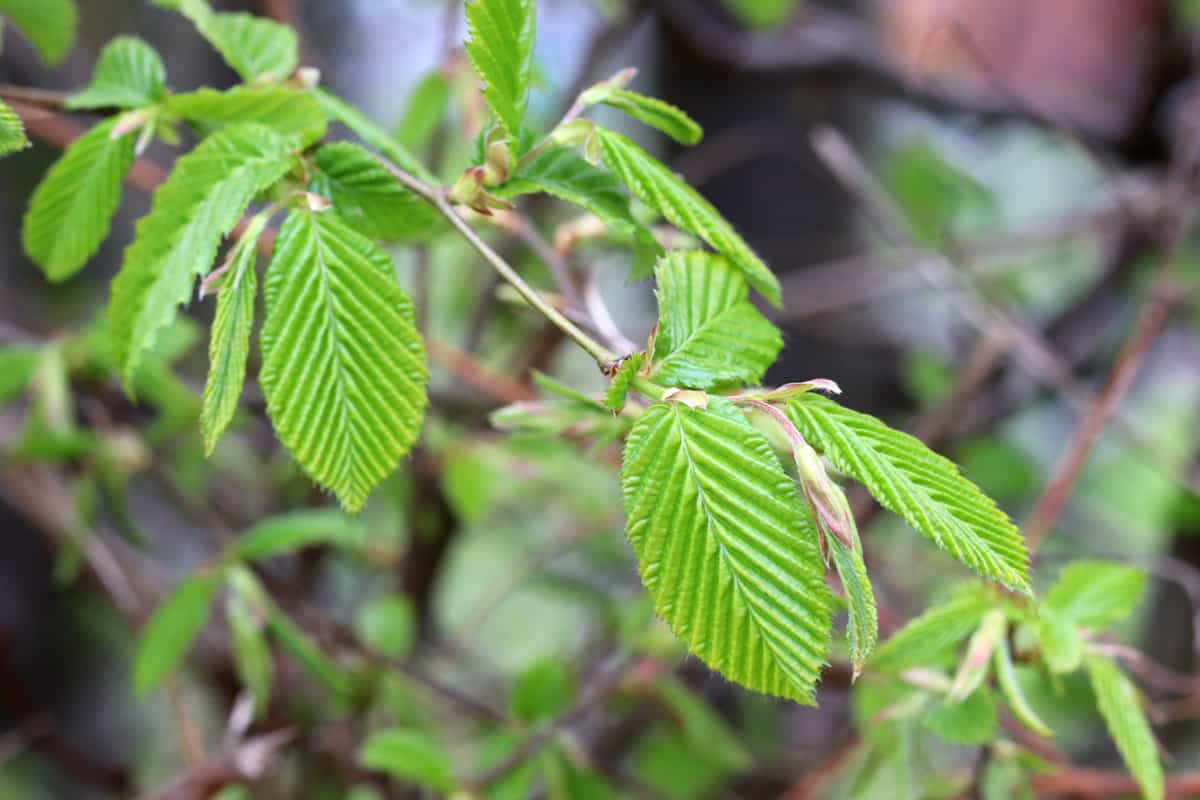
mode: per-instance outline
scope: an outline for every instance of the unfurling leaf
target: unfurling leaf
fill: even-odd
[[[601,148],[605,163],[639,200],[658,211],[681,230],[699,237],[728,259],[729,263],[742,272],[749,284],[777,306],[781,303],[781,290],[777,279],[732,227],[709,202],[667,168],[626,137],[615,132],[598,128],[593,136]]]
[[[483,97],[511,142],[518,140],[527,104],[533,69],[533,56],[536,26],[536,10],[534,0],[474,0],[466,5],[466,17],[471,39],[464,45],[468,56],[484,84]]]
[[[1113,661],[1102,657],[1089,657],[1085,663],[1101,716],[1126,765],[1138,784],[1146,800],[1160,800],[1164,795],[1164,778],[1156,744],[1142,707],[1140,694],[1132,682]]]
[[[256,265],[258,240],[268,220],[267,214],[258,214],[247,225],[229,258],[219,289],[209,348],[209,370],[203,397],[203,406],[200,419],[206,450],[210,454],[233,416],[243,387],[253,322],[257,284]]]
[[[1028,594],[1028,552],[1018,529],[994,503],[959,472],[957,465],[930,450],[918,439],[890,428],[872,416],[849,410],[826,398],[810,392],[788,403],[788,414],[807,441],[824,452],[836,468],[863,484],[882,506],[904,518],[916,530],[981,575]]]
[[[999,609],[993,609],[985,614],[977,630],[972,635],[948,693],[948,701],[959,702],[975,691],[983,682],[986,677],[992,661],[993,654],[1007,631],[1007,621],[1004,612]]]
[[[252,198],[285,175],[293,163],[288,142],[261,125],[238,125],[224,129],[200,143],[194,150],[179,159],[168,180],[155,193],[149,213],[138,222],[133,242],[127,247],[121,270],[113,283],[109,313],[113,353],[127,384],[133,379],[143,352],[153,346],[159,331],[176,317],[178,305],[187,301],[196,277],[206,272],[213,262],[220,240],[231,230]]]
[[[1032,707],[1027,699],[1018,679],[1012,659],[1007,637],[1001,637],[995,650],[994,663],[997,683],[1014,717],[1030,730],[1042,736],[1053,736],[1053,733]]]
[[[143,697],[155,688],[183,661],[192,642],[200,632],[208,618],[213,597],[221,584],[221,574],[205,572],[192,576],[181,582],[156,610],[141,633],[134,656],[133,681],[135,692]]]
[[[827,539],[831,559],[842,583],[847,607],[847,636],[854,678],[857,678],[876,647],[878,636],[877,610],[872,588],[861,550],[846,547],[836,536]]]
[[[273,674],[271,653],[265,635],[265,609],[255,607],[254,598],[238,590],[239,581],[230,581],[234,590],[228,598],[225,609],[235,669],[242,684],[254,699],[256,713],[259,717],[266,712],[270,699]]]
[[[762,434],[726,399],[713,397],[705,411],[682,403],[653,405],[636,423],[626,443],[622,472],[628,536],[638,557],[640,573],[660,615],[700,659],[729,679],[758,691],[810,704],[829,641],[830,603],[815,533],[801,507],[793,485]]]
[[[162,96],[166,80],[166,70],[158,53],[147,43],[137,37],[123,36],[114,39],[102,50],[87,87],[67,99],[65,105],[69,109],[90,109],[113,108],[136,109],[157,102]]]
[[[685,146],[692,146],[699,143],[703,135],[702,127],[682,110],[664,101],[622,88],[602,83],[584,93],[584,101],[590,104],[604,104],[619,109],[645,124],[658,130]]]
[[[392,240],[423,238],[440,229],[438,214],[430,205],[399,184],[393,176],[369,153],[360,147],[349,142],[338,142],[322,146],[316,153],[315,160],[318,171],[313,177],[310,190],[327,198],[342,219],[368,237]]]
[[[29,147],[30,143],[27,137],[22,121],[10,107],[0,100],[0,157]]]
[[[266,317],[261,336],[263,362],[260,379],[267,401],[267,411],[282,442],[311,477],[334,492],[348,512],[360,509],[371,489],[394,469],[416,440],[425,414],[427,373],[423,345],[414,323],[412,304],[396,282],[389,256],[330,211],[318,212],[301,207],[291,211],[278,236],[265,284]]]
[[[630,239],[637,245],[652,249],[658,248],[652,235],[632,214],[629,198],[618,181],[609,173],[591,165],[570,148],[551,147],[521,165],[507,182],[493,190],[495,196],[509,200],[525,194],[544,192],[585,209],[601,220],[613,235]]]
[[[872,667],[882,671],[897,672],[913,667],[935,664],[946,659],[975,629],[993,602],[979,586],[968,586],[948,602],[928,610],[909,622],[882,645],[871,662]]]
[[[661,259],[655,270],[660,316],[658,335],[655,342],[651,378],[663,385],[707,390],[757,384],[776,358],[783,344],[779,331],[756,310],[748,299],[748,288],[742,273],[721,256],[695,251],[675,251]]]
[[[1078,627],[1074,621],[1055,612],[1043,604],[1034,623],[1034,628],[1044,661],[1051,672],[1060,674],[1072,672],[1082,664],[1084,646]]]
[[[514,681],[509,700],[510,709],[516,718],[528,723],[544,722],[559,716],[569,708],[575,694],[575,684],[568,665],[561,658],[549,658],[535,663],[521,672]]]
[[[940,738],[950,743],[964,745],[983,745],[994,737],[998,721],[994,697],[986,687],[980,687],[961,700],[950,698],[930,709],[925,716],[923,722],[928,729]]]
[[[641,353],[634,353],[621,362],[605,395],[604,406],[614,413],[619,413],[624,408],[628,392],[631,384],[643,366],[646,357]]]
[[[114,136],[117,119],[113,118],[100,123],[69,146],[62,156],[50,169],[34,193],[24,220],[22,234],[25,251],[52,281],[62,281],[74,275],[96,251],[108,232],[120,200],[122,182],[134,159],[134,136],[130,133]]]

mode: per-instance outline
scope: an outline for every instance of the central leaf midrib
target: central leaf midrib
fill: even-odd
[[[742,600],[759,638],[767,650],[771,653],[776,667],[789,683],[794,683],[796,679],[772,643],[771,638],[765,632],[754,605],[746,599],[746,592],[736,570],[727,554],[726,547],[720,534],[721,526],[710,513],[703,489],[689,448],[687,435],[683,422],[681,410],[677,406],[674,410],[677,427],[681,441],[681,448],[688,466],[688,472],[696,489],[700,505],[705,517],[707,526],[717,544],[721,559],[733,581],[735,591]]]
[[[344,386],[346,379],[342,366],[343,355],[338,323],[332,301],[332,293],[324,251],[321,226],[317,219],[309,212],[314,234],[314,245],[322,294],[334,352],[335,372],[337,376],[336,387],[340,437],[343,441],[345,456],[349,461],[352,482],[357,485],[358,477],[354,465],[356,461],[353,457],[353,444],[347,412],[347,400]],[[357,493],[357,486],[352,489]]]

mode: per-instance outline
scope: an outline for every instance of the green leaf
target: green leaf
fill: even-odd
[[[427,403],[425,388],[428,378],[422,341],[414,323],[411,301],[397,285],[388,256],[373,243],[346,225],[335,213],[293,209],[278,236],[265,284],[266,318],[261,336],[263,359],[260,380],[267,399],[267,410],[281,440],[311,477],[334,492],[348,512],[360,509],[371,489],[393,471],[418,437]]]
[[[152,346],[160,329],[176,318],[178,305],[188,300],[195,278],[209,269],[221,240],[234,226],[251,200],[286,174],[293,162],[288,142],[260,124],[228,127],[200,143],[194,150],[180,158],[167,181],[155,192],[149,213],[138,222],[133,242],[127,247],[121,270],[113,282],[109,313],[113,353],[127,383],[134,377],[143,352]]]
[[[1143,710],[1138,690],[1114,662],[1103,657],[1091,657],[1085,662],[1098,707],[1109,732],[1130,772],[1134,777],[1146,798],[1150,800],[1160,800],[1164,795],[1164,778],[1155,740]]]
[[[345,126],[371,148],[402,169],[428,182],[437,183],[438,179],[406,147],[389,135],[386,131],[355,108],[327,91],[317,88],[309,92],[330,117]]]
[[[538,662],[522,671],[514,681],[509,698],[509,706],[514,717],[528,723],[535,723],[548,721],[562,714],[569,708],[575,693],[575,683],[567,665],[561,658],[549,658]]]
[[[349,674],[327,656],[313,639],[278,608],[272,607],[267,610],[266,624],[269,630],[279,643],[315,681],[339,702],[344,703],[350,699],[354,689],[353,682]]]
[[[980,687],[960,702],[947,701],[934,706],[924,715],[923,724],[938,737],[952,744],[967,745],[980,745],[988,743],[993,737],[997,728],[998,720],[994,698],[988,688]]]
[[[31,347],[2,347],[0,351],[0,405],[6,404],[19,394],[27,386],[39,364],[39,351]]]
[[[149,44],[138,38],[130,36],[122,36],[114,39],[103,49],[97,61],[88,87],[66,99],[65,107],[69,109],[140,108],[156,103],[162,96],[166,80],[166,71],[160,56]]]
[[[1142,595],[1145,579],[1140,569],[1107,562],[1083,560],[1073,562],[1063,570],[1058,580],[1047,592],[1043,601],[1044,608],[1082,627],[1099,630],[1128,617]]]
[[[1028,593],[1028,551],[1018,529],[994,503],[958,471],[957,465],[930,450],[918,439],[890,428],[872,416],[849,410],[824,397],[809,392],[788,404],[788,415],[808,442],[824,452],[837,469],[860,481],[884,507],[904,518],[912,527],[978,573],[1024,593]]]
[[[1076,624],[1068,618],[1064,617],[1043,605],[1034,626],[1044,661],[1051,671],[1058,674],[1063,674],[1075,671],[1081,665],[1083,657],[1083,642]]]
[[[298,149],[310,146],[324,135],[327,122],[326,112],[311,93],[280,87],[252,87],[239,86],[223,91],[206,88],[187,93],[172,95],[165,101],[165,109],[196,126],[204,136],[229,126],[247,123],[260,123],[287,139]]]
[[[491,191],[501,199],[511,199],[525,194],[544,192],[585,209],[600,219],[614,236],[627,237],[650,248],[659,248],[651,234],[634,216],[630,206],[630,200],[619,182],[609,173],[594,167],[570,148],[551,147],[519,166],[515,173],[505,184]]]
[[[445,116],[447,108],[452,96],[450,83],[441,69],[434,69],[425,75],[412,91],[409,98],[405,115],[395,131],[394,138],[404,147],[416,152],[424,151],[430,144],[431,140]]]
[[[847,548],[837,536],[826,536],[831,558],[841,580],[845,594],[848,614],[846,630],[854,676],[857,677],[876,646],[878,637],[877,611],[869,576],[860,550]]]
[[[1007,702],[1015,718],[1031,731],[1045,737],[1053,736],[1053,733],[1031,706],[1017,677],[1012,659],[1007,637],[1002,637],[994,653],[994,663],[997,683]]]
[[[24,219],[22,232],[24,249],[51,281],[62,281],[74,275],[96,251],[107,234],[120,201],[121,184],[134,159],[134,137],[131,132],[113,138],[117,119],[113,118],[100,123],[70,145],[59,160],[51,167],[35,191]]]
[[[987,676],[992,661],[992,657],[1000,641],[1007,635],[1007,619],[1004,611],[998,608],[994,608],[986,613],[969,641],[948,693],[948,701],[955,702],[963,700],[980,686]]]
[[[228,599],[225,609],[235,669],[239,679],[254,699],[256,714],[260,716],[265,713],[269,704],[273,677],[271,653],[264,633],[264,621],[248,599],[235,591]]]
[[[12,22],[33,44],[44,61],[51,65],[59,64],[70,51],[75,41],[78,19],[78,12],[74,0],[0,0],[0,15],[7,15]]]
[[[693,146],[699,143],[703,135],[703,128],[682,110],[662,100],[610,85],[603,84],[585,93],[584,97],[586,103],[607,105],[621,110],[643,123],[660,131],[685,146]]]
[[[533,69],[533,56],[536,31],[536,8],[533,0],[475,0],[466,5],[466,15],[470,38],[465,47],[467,54],[484,84],[483,96],[493,114],[512,142],[518,140],[527,104]]]
[[[912,667],[935,664],[949,656],[963,640],[972,634],[994,601],[978,587],[970,586],[961,591],[947,603],[930,609],[912,620],[892,636],[878,649],[870,665],[880,671],[899,672]]]
[[[614,413],[620,413],[624,406],[631,383],[643,366],[646,357],[641,353],[634,353],[622,361],[615,374],[603,400],[604,406]]]
[[[810,704],[830,637],[830,603],[814,529],[801,508],[794,487],[762,434],[728,401],[714,396],[705,411],[681,404],[654,404],[635,424],[625,446],[622,476],[628,536],[637,555],[642,578],[659,614],[697,657],[729,679],[757,691]]]
[[[733,268],[725,258],[700,251],[675,251],[662,258],[655,270],[660,316],[658,335],[655,341],[652,379],[664,385],[704,390],[757,384],[784,346],[779,331],[756,310],[748,299],[748,288],[741,272]]]
[[[304,548],[319,545],[331,545],[337,547],[358,547],[365,541],[365,531],[361,524],[351,519],[339,510],[332,508],[295,511],[271,517],[258,523],[248,530],[229,550],[229,557],[247,561],[267,559],[291,553]]]
[[[310,189],[329,200],[341,218],[362,233],[372,238],[396,240],[426,239],[431,232],[440,228],[440,216],[433,207],[402,186],[369,152],[352,143],[338,142],[323,146],[317,151],[315,160],[318,171],[313,177]]]
[[[783,24],[794,14],[802,0],[723,0],[724,6],[737,17],[741,23],[751,28],[762,29],[771,29]]]
[[[415,642],[416,618],[412,603],[407,596],[398,594],[386,594],[374,598],[363,605],[355,616],[355,628],[358,636],[367,647],[376,652],[392,658],[405,658],[411,651]]]
[[[245,82],[264,83],[282,81],[291,75],[299,62],[297,33],[288,26],[243,12],[215,13],[206,0],[155,0],[160,5],[178,10],[192,22],[200,33],[218,51],[229,66],[235,70]]]
[[[626,137],[615,132],[598,128],[595,133],[608,166],[639,200],[658,211],[681,230],[699,237],[728,259],[730,263],[745,274],[746,280],[776,306],[780,305],[781,291],[778,281],[769,269],[711,204],[667,168]]]
[[[0,99],[0,157],[27,148],[30,144],[21,119]]]
[[[192,643],[208,619],[213,598],[221,583],[221,573],[205,572],[184,579],[160,605],[146,624],[139,638],[134,656],[133,684],[136,695],[144,696],[157,687],[184,659]]]
[[[372,733],[363,745],[359,753],[359,760],[366,768],[387,773],[402,780],[413,782],[444,795],[448,795],[453,792],[455,785],[453,766],[444,748],[427,734],[416,730],[396,728]]]
[[[200,423],[205,442],[206,453],[211,454],[218,440],[235,413],[244,381],[254,315],[254,306],[257,289],[256,261],[258,240],[268,220],[267,214],[253,216],[227,260],[227,271],[221,280],[209,347],[209,370],[204,392]]]

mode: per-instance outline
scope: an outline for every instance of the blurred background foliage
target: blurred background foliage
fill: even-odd
[[[743,693],[703,670],[653,618],[624,537],[615,448],[556,430],[499,436],[487,416],[504,403],[549,395],[532,382],[535,370],[592,393],[605,385],[588,360],[503,294],[455,236],[393,254],[435,341],[432,413],[420,447],[351,525],[357,533],[248,567],[167,691],[135,699],[128,680],[137,627],[167,591],[260,521],[294,509],[328,506],[271,438],[256,389],[233,434],[206,460],[196,420],[204,371],[204,304],[174,327],[139,378],[137,407],[115,390],[97,313],[147,195],[127,191],[111,238],[80,278],[51,286],[19,250],[19,223],[31,190],[58,152],[43,143],[0,164],[0,525],[0,797],[131,797],[147,787],[170,787],[198,768],[189,735],[221,754],[230,710],[248,676],[258,675],[261,731],[286,722],[304,746],[272,753],[267,781],[219,780],[224,797],[405,797],[440,792],[450,774],[481,776],[488,797],[887,797],[1022,796],[1038,759],[1004,740],[982,761],[974,747],[946,743],[946,720],[899,726],[875,724],[896,699],[894,683],[867,675],[852,693],[838,652],[814,710]],[[1078,424],[1128,338],[1162,268],[1169,180],[1191,181],[1200,147],[1195,62],[1200,5],[1190,0],[880,0],[877,4],[802,0],[540,0],[535,117],[550,126],[581,88],[632,64],[642,87],[685,109],[706,127],[705,142],[685,153],[640,129],[630,131],[709,197],[783,278],[786,350],[768,383],[827,376],[841,383],[847,403],[915,432],[951,457],[1019,522],[1029,520]],[[1135,564],[1150,574],[1146,599],[1121,633],[1173,676],[1194,676],[1200,591],[1200,343],[1195,298],[1200,265],[1190,231],[1171,252],[1182,291],[1090,457],[1039,561],[1037,588],[1048,586],[1066,560],[1084,555]],[[262,1],[216,5],[278,16],[298,26],[305,63],[453,181],[468,160],[484,113],[461,55],[461,5],[433,0]],[[57,90],[83,86],[98,50],[115,34],[138,34],[164,54],[173,89],[228,85],[234,77],[183,20],[139,0],[86,0],[71,56],[49,69],[11,26],[4,31],[0,83]],[[949,593],[967,572],[858,500],[868,558],[889,631]],[[1116,767],[1085,679],[1047,680],[1018,665],[1020,683],[1077,764]],[[629,254],[586,245],[582,251],[622,331],[642,342],[655,318],[648,285],[626,283]],[[1172,772],[1200,769],[1200,687],[1148,686]],[[835,174],[811,133],[836,128],[865,157],[881,199]],[[367,772],[354,758],[362,730],[397,726],[413,735],[377,743],[380,763],[405,764],[423,790]],[[299,639],[256,602],[260,583],[299,624]],[[551,236],[572,218],[562,205],[537,205],[538,224]],[[544,283],[545,265],[496,236],[533,282]],[[340,702],[315,690],[323,678],[346,689]],[[147,156],[165,165],[176,153],[156,144]]]

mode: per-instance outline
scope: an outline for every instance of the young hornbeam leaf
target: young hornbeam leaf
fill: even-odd
[[[705,390],[758,383],[768,367],[774,362],[783,345],[779,331],[755,309],[748,299],[748,288],[743,275],[721,256],[697,251],[673,251],[660,260],[655,270],[660,316],[650,375],[652,380],[663,385]]]
[[[864,484],[881,505],[904,518],[912,527],[978,573],[1024,593],[1028,593],[1028,551],[1018,529],[990,498],[964,477],[954,463],[937,454],[914,437],[892,429],[874,417],[850,410],[813,392],[788,402],[788,414],[806,440],[826,455],[836,468]]]
[[[607,105],[621,110],[643,123],[660,131],[685,146],[693,146],[699,143],[703,135],[703,128],[682,110],[664,101],[624,89],[636,71],[624,70],[611,80],[595,85],[583,93],[581,100],[586,105]]]
[[[612,383],[607,391],[603,402],[606,408],[615,413],[619,413],[624,408],[628,391],[632,382],[644,365],[645,357],[643,353],[634,353],[622,361],[613,376]]]
[[[203,397],[203,405],[200,419],[206,452],[210,454],[235,412],[243,386],[254,314],[254,306],[257,287],[256,265],[258,240],[270,216],[262,212],[251,219],[223,267],[209,349],[210,366]]]
[[[236,568],[230,572],[230,586],[232,590],[226,602],[225,611],[235,669],[242,684],[253,698],[256,716],[261,717],[266,711],[269,704],[273,679],[272,658],[265,634],[265,624],[268,606],[263,600],[261,590],[244,569]]]
[[[249,529],[228,551],[228,558],[245,561],[256,561],[294,553],[301,549],[318,545],[328,545],[338,548],[358,548],[366,542],[366,532],[362,525],[335,508],[325,508],[289,512],[262,520]]]
[[[438,179],[410,151],[381,127],[352,106],[330,93],[319,88],[311,89],[311,95],[321,106],[330,118],[341,123],[375,151],[400,168],[427,182],[437,183]]]
[[[923,719],[923,725],[940,738],[952,744],[981,746],[993,740],[998,722],[995,701],[991,692],[985,688],[980,688],[961,700],[949,699],[932,707]]]
[[[772,389],[762,389],[750,390],[739,393],[739,396],[753,397],[767,403],[785,403],[811,391],[819,391],[831,394],[841,394],[842,391],[837,383],[829,379],[818,378],[803,382],[788,383]]]
[[[70,51],[75,41],[78,21],[78,11],[74,0],[0,0],[0,23],[6,15],[22,34],[26,36],[46,63],[53,66],[62,61]]]
[[[412,781],[435,792],[440,796],[447,797],[454,793],[455,783],[453,766],[445,749],[427,734],[413,729],[395,728],[376,732],[370,735],[359,752],[359,760],[366,768],[387,773],[406,781]]]
[[[327,123],[327,113],[311,93],[283,87],[254,87],[238,86],[224,91],[204,88],[191,92],[169,96],[164,103],[165,110],[192,124],[202,135],[208,135],[227,126],[248,123],[261,123],[288,140],[299,150],[315,143],[324,135]]]
[[[993,655],[1001,640],[1007,635],[1007,620],[1003,611],[998,609],[993,609],[985,614],[978,628],[972,636],[948,694],[948,702],[960,702],[977,689],[986,677]]]
[[[470,38],[465,47],[467,54],[484,85],[483,92],[484,99],[511,142],[517,142],[526,108],[533,71],[533,59],[536,25],[536,10],[534,0],[473,0],[466,5],[466,15]]]
[[[1044,662],[1052,673],[1061,674],[1072,672],[1080,667],[1084,654],[1084,645],[1077,624],[1073,621],[1048,608],[1043,604],[1039,609],[1037,619],[1034,624],[1034,629]]]
[[[315,171],[310,182],[310,190],[329,199],[341,218],[368,237],[389,240],[410,240],[424,238],[439,230],[440,215],[428,204],[399,184],[369,152],[350,142],[337,142],[322,146],[315,154]]]
[[[332,490],[350,513],[359,510],[373,487],[393,471],[418,437],[425,411],[427,374],[423,345],[414,322],[412,303],[396,283],[390,258],[378,246],[348,226],[335,212],[293,208],[279,233],[264,285],[266,319],[261,334],[263,361],[260,377],[269,415],[280,438],[306,472],[321,485]]]
[[[184,659],[192,642],[200,632],[208,618],[212,601],[222,581],[220,572],[203,572],[184,579],[157,608],[140,635],[134,656],[133,681],[135,693],[143,697],[158,686]]]
[[[706,410],[681,402],[653,404],[634,425],[625,445],[622,474],[628,536],[637,556],[642,579],[660,615],[698,658],[727,678],[757,691],[810,704],[830,638],[830,603],[814,529],[800,506],[792,481],[783,470],[765,437],[726,399],[711,396]]]
[[[1047,591],[1042,605],[1045,611],[1081,627],[1100,630],[1127,617],[1142,596],[1145,580],[1144,574],[1137,568],[1107,562],[1083,560],[1071,563],[1062,572],[1057,582]]]
[[[434,69],[423,78],[410,93],[407,108],[401,122],[394,132],[394,138],[404,146],[415,151],[425,151],[445,118],[446,112],[452,98],[452,88],[446,72],[442,69]]]
[[[0,157],[21,150],[30,146],[22,121],[4,102],[0,99]]]
[[[126,250],[121,270],[113,283],[109,313],[113,354],[127,384],[131,383],[144,352],[152,347],[160,330],[176,317],[178,305],[188,300],[195,278],[209,270],[222,237],[231,230],[253,198],[285,176],[294,162],[288,142],[260,124],[227,127],[200,143],[194,150],[180,158],[167,181],[155,192],[149,213],[138,222],[133,241]]]
[[[266,626],[276,640],[316,682],[338,702],[345,703],[353,696],[354,683],[351,675],[324,652],[316,641],[281,610],[268,601],[266,612]]]
[[[871,662],[875,669],[888,672],[899,672],[914,667],[939,663],[949,657],[963,640],[970,636],[995,601],[979,586],[970,585],[961,590],[951,601],[928,610],[914,619],[893,635],[879,648]]]
[[[89,84],[85,89],[69,97],[64,104],[67,110],[113,108],[136,109],[155,103],[162,98],[166,80],[166,71],[160,56],[149,44],[138,38],[130,36],[122,36],[114,39],[103,49],[98,59]]]
[[[1041,719],[1029,703],[1017,678],[1007,638],[1002,636],[994,652],[994,661],[997,683],[1007,702],[1015,718],[1031,731],[1045,737],[1053,736],[1053,732]]]
[[[853,670],[852,679],[857,679],[876,646],[878,638],[877,610],[872,588],[861,550],[848,548],[837,537],[829,537],[828,544],[831,557],[844,589],[847,608],[847,627],[846,631]]]
[[[530,193],[544,192],[565,201],[582,207],[599,218],[613,235],[631,239],[639,246],[661,252],[650,231],[636,219],[631,209],[629,198],[618,181],[609,173],[593,166],[571,149],[564,147],[551,147],[520,165],[510,179],[492,192],[498,197],[508,200]]]
[[[626,137],[598,127],[589,141],[595,141],[607,165],[639,200],[658,211],[681,230],[699,237],[728,259],[729,263],[743,273],[748,283],[777,307],[781,301],[781,291],[778,281],[769,269],[711,204],[666,167]]]
[[[1164,779],[1157,746],[1143,710],[1140,694],[1137,689],[1116,663],[1104,657],[1093,656],[1087,659],[1086,666],[1101,716],[1126,765],[1147,800],[1161,800],[1164,795]]]
[[[120,201],[121,185],[134,160],[134,136],[117,133],[118,118],[110,118],[70,144],[59,160],[52,166],[34,192],[23,223],[22,236],[25,251],[51,281],[62,281],[74,275],[96,251],[107,234]]]
[[[291,27],[244,12],[218,13],[213,11],[207,0],[155,0],[160,5],[177,10],[190,20],[201,34],[221,55],[226,62],[247,83],[279,82],[290,76],[299,62],[297,34]]]

